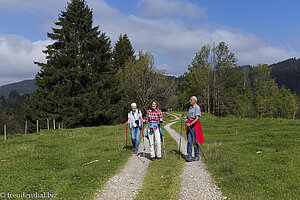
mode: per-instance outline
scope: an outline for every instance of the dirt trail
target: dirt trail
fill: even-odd
[[[109,199],[110,200],[130,199],[134,199],[138,193],[138,192],[142,187],[143,179],[147,172],[150,163],[149,156],[150,158],[149,151],[149,142],[145,137],[145,144],[146,150],[144,153],[143,146],[143,139],[141,139],[140,144],[139,151],[138,155],[133,155],[128,160],[124,168],[107,182],[105,186],[102,188],[94,199],[95,200]]]
[[[191,199],[204,199],[206,200],[211,199],[215,200],[216,199],[226,199],[221,192],[212,179],[209,173],[207,172],[205,163],[200,159],[200,161],[190,162],[186,162],[183,173],[181,174],[181,178],[180,199],[184,200]],[[179,145],[180,135],[175,130],[171,128],[171,125],[177,122],[177,121],[165,125],[165,128],[169,133],[177,142]],[[181,141],[181,151],[186,157],[187,147],[187,142],[182,136]],[[172,115],[178,120],[180,115],[176,114],[177,115]],[[184,128],[182,134],[186,134]]]

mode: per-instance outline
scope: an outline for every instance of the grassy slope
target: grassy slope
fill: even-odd
[[[163,146],[162,144],[162,156],[163,156],[161,160],[156,160],[150,164],[148,171],[144,179],[143,187],[139,193],[136,199],[179,199],[179,189],[181,181],[179,176],[182,172],[185,161],[180,157],[180,160],[178,157],[178,145],[175,140],[171,137],[165,129],[163,129],[165,136],[165,142],[167,158],[165,161],[164,157]],[[165,115],[165,125],[173,118]]]
[[[26,136],[20,135],[16,135],[9,137],[7,141],[0,140],[0,192],[23,193],[48,192],[58,194],[59,199],[91,199],[96,191],[113,175],[124,166],[127,160],[132,153],[123,149],[124,145],[124,125],[104,127],[83,128],[71,130],[58,130],[44,131],[37,135],[31,134]],[[82,165],[94,160],[100,161],[84,166]]]
[[[300,165],[300,120],[272,119],[243,119],[230,117],[222,118],[213,117],[204,113],[201,122],[204,133],[204,144],[202,148],[208,160],[207,164],[209,170],[217,181],[224,194],[232,199],[299,199],[300,195],[300,183],[299,179]],[[177,123],[173,127],[180,131],[180,123]],[[261,150],[261,153],[256,153]]]

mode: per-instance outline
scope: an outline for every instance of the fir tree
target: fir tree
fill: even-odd
[[[121,122],[126,120],[126,114],[128,111],[128,105],[125,101],[124,91],[122,87],[120,87],[120,80],[118,76],[116,76],[113,83],[112,81],[113,86],[111,90],[111,94],[113,94],[111,97],[111,103],[110,108],[112,112],[110,118],[114,120],[114,122]],[[115,45],[112,55],[113,59],[113,66],[114,72],[118,73],[118,71],[123,69],[125,67],[125,63],[131,58],[135,59],[134,52],[135,54],[135,52],[129,39],[126,33],[122,37],[122,34],[120,34],[119,38]]]
[[[62,11],[58,18],[58,22],[55,22],[56,27],[52,29],[53,33],[48,33],[48,37],[55,41],[53,44],[47,46],[45,51],[47,63],[34,62],[42,68],[35,78],[38,88],[37,92],[33,95],[26,109],[26,117],[32,121],[39,119],[43,122],[48,118],[53,118],[63,122],[67,127],[90,126],[108,123],[107,116],[108,112],[106,108],[109,104],[110,100],[107,94],[107,90],[110,86],[110,82],[113,77],[111,63],[111,45],[110,40],[105,34],[100,32],[98,26],[93,28],[93,13],[83,0],[73,0],[67,6],[66,11]]]
[[[134,50],[130,41],[126,33],[122,37],[122,34],[120,34],[119,39],[116,43],[113,52],[113,61],[115,70],[119,70],[119,69],[124,67],[126,62],[130,56],[131,57],[134,56],[135,51]]]

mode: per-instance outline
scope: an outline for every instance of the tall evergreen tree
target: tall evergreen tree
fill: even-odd
[[[58,22],[55,22],[56,28],[52,28],[53,33],[48,33],[48,37],[55,41],[53,44],[47,46],[45,51],[47,63],[34,62],[42,68],[35,78],[38,89],[30,99],[29,105],[26,108],[26,118],[33,122],[39,118],[43,123],[46,118],[54,118],[65,123],[64,124],[68,127],[89,126],[107,123],[107,116],[109,112],[105,109],[110,102],[109,96],[106,89],[110,87],[110,82],[113,77],[111,62],[111,44],[110,40],[105,34],[100,32],[98,26],[93,28],[93,14],[84,0],[72,0],[67,6],[66,11],[62,11],[58,18]]]
[[[118,70],[122,70],[125,66],[125,64],[130,58],[135,59],[134,52],[135,54],[135,52],[129,39],[127,35],[127,34],[122,35],[121,33],[119,37],[119,38],[115,45],[112,55],[113,63],[113,68],[117,75]],[[119,86],[121,83],[119,78],[116,74],[116,78],[114,80],[113,85],[114,85],[111,89],[113,94],[114,94],[111,98],[112,102],[110,106],[111,112],[111,118],[116,122],[121,122],[126,120],[126,114],[128,111],[128,106],[126,102],[125,104],[125,97],[123,88]]]
[[[115,45],[112,56],[113,56],[113,65],[115,69],[115,70],[119,70],[120,68],[124,68],[125,64],[129,57],[135,56],[134,55],[135,52],[130,41],[126,33],[125,35],[124,33],[123,37],[121,33],[119,37],[119,38]]]

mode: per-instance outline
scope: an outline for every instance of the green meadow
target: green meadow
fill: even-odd
[[[20,135],[9,135],[7,140],[0,139],[0,192],[17,194],[26,193],[48,193],[57,194],[58,199],[92,199],[95,193],[116,173],[123,168],[128,158],[132,155],[130,138],[128,141],[128,150],[124,150],[125,142],[125,125],[118,125],[65,130],[67,129],[43,131],[38,134]],[[204,113],[201,119],[204,135],[204,143],[201,147],[206,156],[208,169],[226,197],[233,199],[299,199],[300,193],[299,175],[300,169],[300,120],[272,119],[257,119],[237,118],[231,117],[219,118]],[[178,145],[164,129],[167,159],[157,160],[151,162],[144,180],[143,186],[136,199],[179,199],[180,176],[185,162],[183,158],[178,156]],[[180,121],[172,126],[180,134]],[[170,115],[165,115],[166,124],[173,119]],[[182,137],[186,137],[185,130]]]
[[[124,150],[125,142],[125,125],[118,125],[116,126],[107,126],[66,130],[62,129],[58,130],[43,131],[39,134],[19,135],[9,136],[5,142],[1,136],[0,145],[0,192],[18,194],[26,193],[30,194],[35,192],[39,193],[48,192],[52,194],[57,194],[57,199],[92,199],[96,191],[106,183],[106,181],[121,169],[133,152]]]
[[[221,187],[223,194],[231,199],[290,199],[300,199],[300,120],[276,119],[255,119],[230,117],[218,118],[204,113],[201,118],[201,122],[204,134],[204,143],[201,147],[208,161],[206,163],[209,171],[217,182],[218,186]],[[180,133],[180,121],[172,126],[175,129]],[[186,137],[185,130],[182,135]]]

